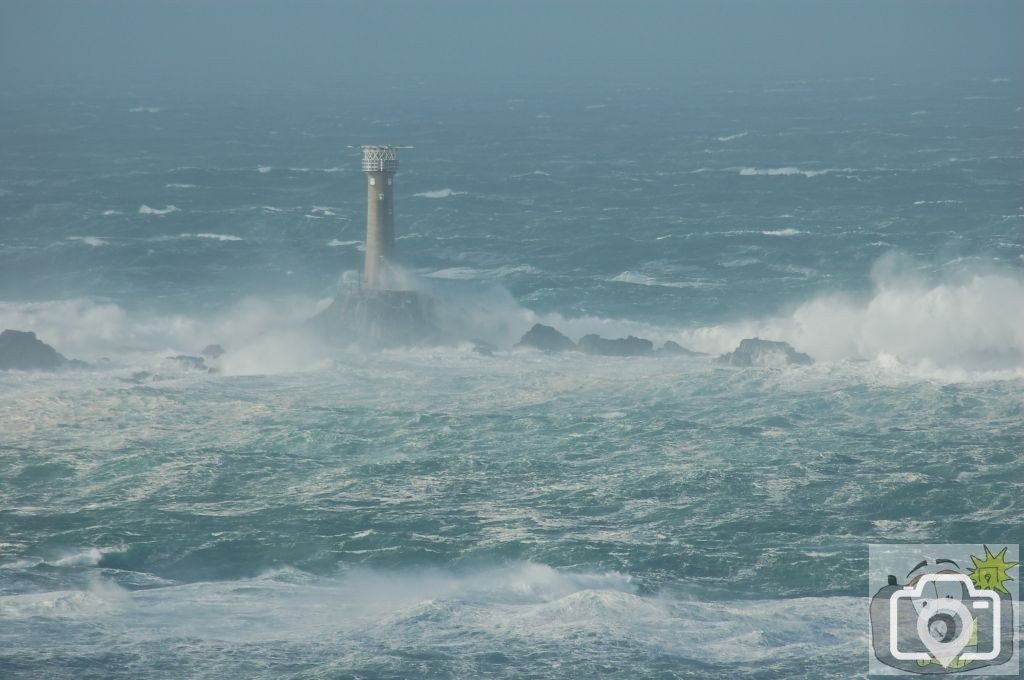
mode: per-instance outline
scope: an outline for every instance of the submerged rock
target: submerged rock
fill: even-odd
[[[808,365],[813,363],[813,359],[807,354],[798,352],[786,342],[764,340],[757,338],[742,339],[739,346],[733,352],[724,354],[719,357],[718,362],[723,364],[740,367],[761,366]]]
[[[593,333],[582,337],[577,346],[579,350],[587,354],[605,356],[650,356],[654,354],[653,343],[649,340],[633,336],[617,339],[605,339]]]
[[[573,341],[552,327],[537,323],[528,331],[522,337],[516,346],[533,348],[548,352],[558,352],[576,349],[576,345]]]
[[[204,347],[200,354],[204,357],[209,358],[214,360],[222,356],[225,352],[224,348],[219,344],[211,344]]]
[[[33,331],[20,331],[8,329],[0,333],[0,370],[53,370],[69,365],[69,360],[52,347],[38,339]],[[75,365],[85,365],[81,362],[75,362]]]
[[[201,357],[186,355],[177,355],[179,356],[167,357],[165,361],[180,369],[208,372],[213,371],[205,364],[205,360]]]
[[[438,341],[439,333],[433,301],[429,296],[413,291],[370,289],[354,289],[343,292],[321,313],[309,320],[308,325],[325,340],[331,344],[352,345],[373,349],[434,344]]]

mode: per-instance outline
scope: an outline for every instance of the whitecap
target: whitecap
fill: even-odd
[[[711,286],[710,282],[700,281],[680,282],[662,281],[653,277],[639,273],[630,271],[625,271],[608,280],[612,282],[625,283],[637,285],[665,287],[672,288],[702,288]]]
[[[271,172],[273,168],[271,166],[261,165],[256,168],[259,173],[264,174]]]
[[[240,237],[232,235],[205,232],[203,233],[184,233],[180,234],[180,238],[194,238],[224,241],[240,241],[244,240]]]
[[[138,214],[149,215],[164,215],[179,211],[179,208],[173,205],[168,205],[161,209],[152,208],[144,204],[138,208]]]
[[[67,240],[79,242],[94,247],[98,247],[108,245],[109,242],[100,237],[90,236],[72,236],[67,238]]]
[[[761,232],[763,235],[770,236],[777,236],[782,237],[798,235],[804,233],[794,228],[787,228],[779,230],[765,230]]]
[[[841,170],[834,169],[812,170],[804,170],[797,167],[789,166],[783,167],[765,168],[743,167],[739,168],[739,174],[743,176],[803,176],[809,178],[828,174],[834,172],[840,171],[845,172],[852,172],[853,170],[849,168]]]
[[[461,195],[464,195],[468,192],[460,191],[455,191],[449,188],[443,188],[445,189],[434,190],[416,193],[413,195],[417,197],[430,198],[444,198]]]
[[[362,241],[358,240],[342,241],[337,239],[333,239],[326,244],[330,247],[341,247],[353,245],[361,245],[364,243]]]
[[[748,135],[748,132],[744,131],[744,132],[728,135],[720,136],[715,139],[721,142],[725,142],[730,141],[744,137]]]
[[[520,266],[507,266],[490,269],[477,269],[469,267],[451,267],[423,274],[427,278],[455,280],[494,279],[518,273],[537,273],[536,268],[526,265]]]

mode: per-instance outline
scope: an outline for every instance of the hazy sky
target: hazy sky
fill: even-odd
[[[591,79],[654,83],[680,77],[786,78],[868,76],[904,78],[1015,77],[1024,61],[1019,37],[1024,24],[1024,2],[1013,0],[778,0],[695,0],[674,2],[649,0],[386,0],[368,1],[163,0],[0,0],[0,86],[76,85],[115,90],[145,86],[297,85],[315,87],[359,76],[393,82],[414,78],[469,84],[505,79]]]

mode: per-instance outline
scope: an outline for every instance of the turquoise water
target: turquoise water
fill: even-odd
[[[875,80],[689,84],[674,91],[584,86],[566,90],[523,89],[472,96],[417,90],[358,100],[316,92],[242,93],[192,100],[171,92],[114,100],[38,92],[0,95],[0,327],[33,330],[68,356],[98,362],[95,371],[0,374],[0,673],[6,677],[670,677],[849,678],[867,670],[867,543],[1021,542],[1024,430],[1024,260],[1020,91],[1016,83],[990,78],[932,86]],[[398,248],[411,282],[435,296],[451,329],[498,344],[495,357],[479,356],[469,343],[371,353],[325,346],[302,326],[360,264],[365,189],[353,143],[409,143],[396,184]],[[515,339],[538,320],[577,338],[587,332],[675,341],[713,356],[754,335],[787,341],[818,359],[810,367],[732,369],[698,358],[612,358],[513,351]],[[164,360],[217,342],[226,346],[216,374],[194,373]]]

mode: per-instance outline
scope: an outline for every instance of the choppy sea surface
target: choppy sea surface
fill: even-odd
[[[1019,542],[1024,494],[1024,96],[1018,82],[993,76],[931,85],[876,79],[735,84],[699,82],[658,89],[599,85],[441,94],[424,87],[367,96],[354,92],[241,92],[188,96],[172,92],[113,98],[50,91],[0,92],[0,327],[26,330],[95,368],[52,373],[0,372],[0,676],[14,678],[666,677],[849,678],[867,673],[867,543]],[[325,345],[302,326],[361,265],[365,191],[354,144],[409,143],[396,183],[398,248],[411,279],[441,302],[460,333],[497,344],[495,356],[481,356],[468,342],[370,353]],[[675,341],[708,356],[639,358],[545,355],[511,347],[538,320],[577,338],[587,332]],[[711,360],[753,336],[787,341],[816,358],[812,366],[738,369]],[[212,342],[227,348],[212,374],[190,371],[165,357],[196,353]]]

